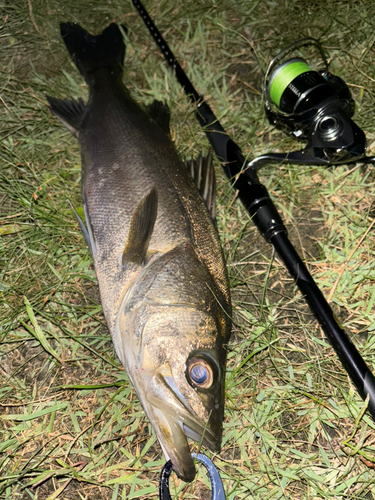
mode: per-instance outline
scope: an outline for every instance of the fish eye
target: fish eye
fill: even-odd
[[[187,369],[187,374],[192,386],[203,389],[209,389],[213,385],[214,381],[214,377],[212,368],[208,362],[204,358],[195,356],[188,360]]]
[[[197,364],[192,367],[190,372],[190,376],[193,382],[200,385],[205,383],[207,381],[208,375],[208,371],[206,367],[201,365],[202,364]]]

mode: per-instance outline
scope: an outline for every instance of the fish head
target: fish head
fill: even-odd
[[[148,318],[144,324],[142,348],[133,359],[136,364],[127,367],[133,383],[156,433],[166,458],[172,460],[174,471],[184,480],[191,481],[196,473],[191,457],[187,437],[197,441],[213,451],[220,451],[224,405],[224,390],[225,348],[216,344],[217,330],[213,318],[193,309],[179,307],[157,310],[151,306],[147,313]]]
[[[144,277],[143,284],[134,285],[138,290],[121,313],[118,339],[124,342],[123,356],[119,355],[133,384],[157,436],[167,460],[171,459],[175,473],[184,481],[192,481],[195,475],[195,469],[188,442],[189,437],[213,451],[220,451],[224,408],[224,386],[226,355],[226,343],[229,336],[230,322],[222,303],[218,302],[219,291],[214,292],[216,283],[205,272],[203,281],[186,283],[183,279],[184,269],[178,273],[179,281],[173,284],[173,265],[158,271],[145,273],[151,277],[152,284]],[[194,262],[198,269],[201,274],[200,263]],[[139,293],[139,287],[144,291]]]

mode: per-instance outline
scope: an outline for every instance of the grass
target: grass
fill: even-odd
[[[112,20],[129,26],[125,79],[138,101],[149,103],[155,98],[167,101],[172,110],[172,136],[180,153],[187,158],[209,149],[189,104],[129,2],[85,0],[76,3],[53,0],[29,0],[25,2],[2,2],[0,28],[0,391],[0,499],[156,498],[163,456],[134,391],[115,356],[101,310],[92,262],[66,199],[80,207],[80,161],[77,143],[48,112],[45,95],[87,97],[87,90],[70,59],[59,36],[58,23],[63,20],[77,21],[96,34]],[[219,230],[228,264],[234,307],[233,337],[229,346],[223,450],[212,458],[221,473],[228,498],[375,499],[374,473],[375,459],[374,424],[359,396],[277,256],[257,232],[217,165]],[[147,2],[147,8],[199,92],[204,93],[225,127],[249,158],[274,150],[288,151],[300,148],[297,142],[269,126],[264,116],[261,91],[262,74],[271,58],[288,44],[304,36],[318,37],[330,56],[331,70],[349,84],[357,104],[355,122],[366,131],[370,153],[375,151],[375,65],[373,23],[375,8],[370,0],[352,2],[260,1],[175,2]],[[289,229],[290,237],[367,363],[374,368],[375,292],[374,167],[355,164],[327,169],[289,165],[263,167],[260,173]],[[202,472],[191,488],[174,478],[171,488],[173,498],[207,498],[208,479]]]

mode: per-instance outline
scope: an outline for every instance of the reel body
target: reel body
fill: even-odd
[[[279,153],[270,153],[259,157],[251,161],[249,166],[257,170],[265,163],[286,161],[290,163],[311,164],[341,164],[360,160],[366,162],[375,161],[375,158],[365,157],[366,145],[366,138],[364,133],[352,119],[355,109],[355,104],[349,88],[341,78],[329,72],[328,64],[321,46],[317,40],[311,38],[307,38],[296,42],[282,51],[273,59],[268,67],[264,80],[265,110],[270,123],[300,139],[307,140],[307,146],[301,150],[283,154]],[[304,45],[314,45],[319,51],[325,67],[318,71],[312,71],[306,61],[299,57],[292,57],[279,64],[287,54]]]

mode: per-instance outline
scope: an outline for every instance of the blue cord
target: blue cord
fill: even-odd
[[[212,462],[206,455],[193,453],[192,452],[191,456],[204,465],[208,472],[210,479],[211,483],[212,495],[212,500],[225,500],[225,494],[222,481],[220,476],[216,468]],[[159,488],[159,496],[160,500],[172,500],[169,490],[169,477],[172,471],[172,464],[169,460],[164,466],[161,473],[160,477]]]

